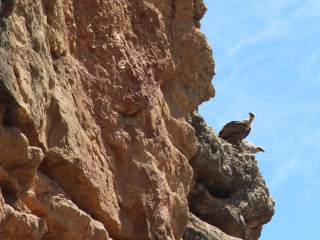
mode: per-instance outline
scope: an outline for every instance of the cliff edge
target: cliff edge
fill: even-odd
[[[225,158],[226,164],[215,163],[210,167],[218,180],[210,178],[200,180],[197,158],[201,161],[217,161],[221,155],[230,155],[231,147],[215,137],[207,139],[219,150],[219,154],[202,160],[201,130],[195,122],[201,118],[195,113],[191,113],[197,106],[213,97],[215,93],[211,80],[214,75],[214,62],[211,49],[207,40],[200,30],[200,21],[206,10],[202,0],[153,0],[149,1],[133,0],[106,1],[100,0],[36,0],[1,0],[0,89],[0,239],[66,239],[70,240],[135,239],[191,239],[192,234],[200,234],[198,239],[214,239],[257,238],[262,225],[271,219],[273,212],[273,202],[252,157],[244,157],[240,154]],[[216,216],[219,209],[230,209],[237,214],[224,214],[230,221],[230,225],[221,225]],[[246,174],[242,156],[250,165],[250,174]],[[200,202],[207,207],[207,212],[201,211]],[[252,175],[258,178],[248,180]]]
[[[274,213],[274,201],[270,195],[269,190],[265,183],[257,165],[257,160],[251,152],[247,151],[240,151],[225,141],[219,138],[213,129],[205,123],[203,119],[196,110],[188,114],[187,119],[190,124],[194,127],[197,139],[197,153],[190,160],[190,164],[193,168],[194,172],[193,183],[188,198],[190,211],[204,221],[218,228],[227,234],[242,239],[252,240],[260,237],[262,226],[271,220]],[[194,237],[185,239],[196,239]]]

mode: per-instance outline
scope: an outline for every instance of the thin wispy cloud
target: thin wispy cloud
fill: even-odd
[[[302,228],[309,228],[308,232],[303,235],[303,239],[312,239],[310,225],[304,221],[298,222],[293,218],[288,219],[290,208],[286,209],[288,197],[290,204],[298,208],[294,209],[302,214],[316,208],[312,205],[320,201],[320,188],[320,127],[319,123],[320,117],[320,4],[319,0],[300,0],[232,1],[204,0],[209,9],[202,23],[202,28],[211,43],[216,63],[216,75],[213,80],[216,90],[216,97],[199,108],[208,124],[213,126],[217,132],[227,122],[233,120],[240,120],[247,117],[247,112],[252,111],[256,113],[256,118],[251,132],[247,139],[262,146],[267,150],[265,154],[258,154],[258,164],[276,202],[276,209],[275,222],[288,222],[292,225],[296,224]],[[265,228],[261,239],[302,239],[297,229],[285,233],[282,226],[270,223],[271,229]]]
[[[270,183],[269,182],[270,188],[274,191],[276,191],[280,184],[284,181],[288,180],[288,178],[297,172],[299,168],[299,161],[295,158],[294,158],[290,160],[290,161],[282,163],[277,169]]]

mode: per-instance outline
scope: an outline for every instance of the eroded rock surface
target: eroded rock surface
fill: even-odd
[[[183,236],[183,240],[240,240],[240,238],[236,238],[228,235],[223,232],[219,229],[205,222],[204,222],[197,217],[191,213],[189,213],[189,221],[185,232]]]
[[[205,222],[217,227],[227,234],[243,239],[251,240],[259,238],[262,229],[262,225],[269,222],[274,213],[274,201],[270,195],[260,172],[257,166],[257,161],[254,156],[249,152],[242,152],[218,137],[214,130],[207,125],[197,111],[194,111],[188,115],[188,120],[195,130],[198,142],[197,145],[197,154],[189,161],[194,170],[194,182],[188,197],[190,210],[195,215]]]
[[[42,1],[22,0],[18,1],[1,1],[5,7],[1,18],[0,91],[0,104],[4,110],[0,124],[2,137],[0,141],[1,187],[4,200],[2,210],[16,206],[15,211],[31,215],[34,222],[29,230],[31,239],[174,239],[181,239],[188,222],[188,203],[186,197],[192,183],[192,170],[188,161],[196,152],[196,139],[194,129],[185,121],[185,114],[215,95],[211,82],[214,72],[214,63],[210,46],[199,28],[201,19],[206,9],[202,1],[184,0],[151,1],[131,0],[110,1],[94,0],[46,0]]]
[[[0,239],[6,239],[10,240],[21,239],[29,239],[40,240],[47,231],[47,227],[45,221],[38,217],[33,214],[23,212],[20,210],[16,210],[12,207],[10,205],[6,204],[2,196],[0,196]]]
[[[85,240],[93,239],[98,240],[106,240],[110,239],[102,223],[94,220],[86,213],[77,207],[71,200],[68,194],[63,191],[56,182],[50,179],[44,174],[38,171],[36,177],[33,188],[28,191],[21,199],[30,210],[34,214],[41,217],[47,223],[48,231],[45,236],[45,239],[67,239],[74,240],[78,239]]]
[[[215,134],[196,113],[186,116],[204,101],[208,100],[216,94],[211,81],[214,74],[214,63],[211,49],[206,38],[200,31],[200,21],[206,10],[202,0],[124,0],[114,1],[92,0],[20,0],[1,0],[0,77],[0,239],[66,239],[70,240],[140,239],[181,239],[183,235],[187,239],[236,239],[231,236],[247,239],[258,239],[263,224],[269,221],[273,213],[273,203],[252,154],[239,152],[220,139]]]
[[[30,146],[26,137],[18,128],[10,127],[4,127],[2,124],[2,120],[4,112],[4,107],[0,105],[0,186],[1,190],[0,199],[0,239],[7,239],[11,240],[20,239],[41,239],[48,230],[46,223],[43,219],[31,213],[30,211],[21,199],[33,185],[35,178],[36,172],[43,158],[43,154],[40,148]]]

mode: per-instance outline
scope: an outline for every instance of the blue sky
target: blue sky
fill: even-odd
[[[276,203],[276,212],[271,222],[264,226],[260,240],[306,239],[311,240],[319,240],[320,192],[320,49],[320,1],[312,0],[280,0],[276,1],[268,0],[261,1],[245,0],[205,0],[208,10],[203,20],[201,29],[208,38],[211,46],[216,64],[216,76],[212,79],[216,90],[216,97],[200,106],[200,112],[210,126],[218,133],[224,124],[230,121],[248,118],[248,112],[254,112],[256,116],[252,130],[247,140],[263,147],[267,153],[257,153],[258,165]]]

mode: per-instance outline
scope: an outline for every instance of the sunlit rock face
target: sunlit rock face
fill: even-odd
[[[229,144],[218,138],[216,134],[194,110],[204,101],[214,97],[215,91],[211,82],[214,72],[214,63],[211,49],[206,38],[200,31],[200,21],[206,10],[202,0],[133,0],[105,1],[101,0],[79,1],[66,0],[42,1],[20,0],[1,0],[0,87],[0,239],[66,239],[71,240],[144,239],[243,239],[258,239],[262,225],[270,220],[274,212],[274,204],[257,166],[255,157],[249,152],[240,153]]]
[[[17,239],[22,236],[35,239],[181,239],[188,222],[188,208],[187,195],[190,190],[193,171],[188,162],[197,151],[195,130],[185,119],[186,114],[214,95],[214,89],[211,83],[214,72],[214,63],[210,46],[199,28],[201,19],[206,9],[202,1],[183,0],[165,1],[146,1],[136,0],[104,1],[92,0],[88,1],[56,0],[33,1],[29,0],[13,1],[2,0],[1,26],[0,89],[1,118],[0,125],[0,184],[2,195],[0,202],[0,233],[8,239]],[[19,230],[10,232],[11,226],[19,226]]]

